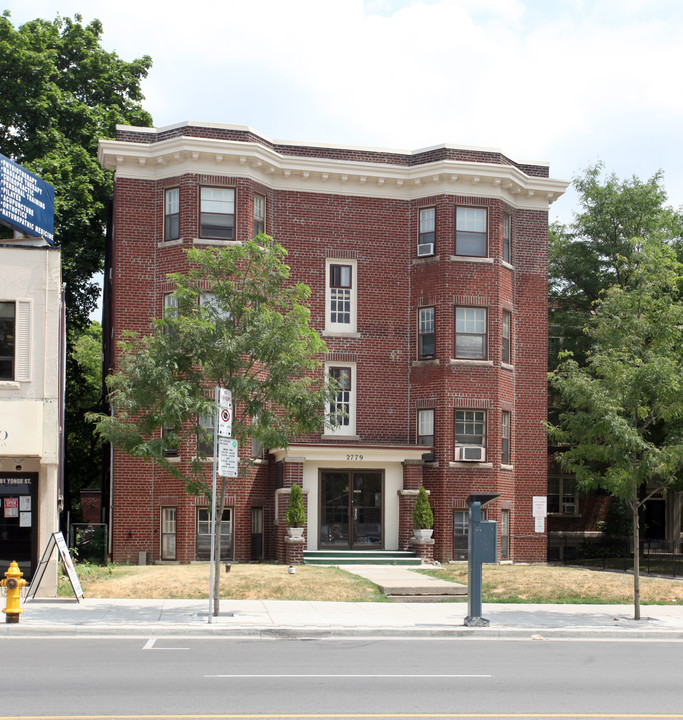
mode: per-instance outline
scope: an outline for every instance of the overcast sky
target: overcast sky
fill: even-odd
[[[158,127],[189,120],[246,125],[274,139],[413,150],[443,144],[497,148],[516,161],[549,161],[551,177],[568,180],[597,160],[621,177],[649,177],[661,169],[672,206],[683,207],[683,3],[679,0],[246,0],[0,0],[0,8],[8,8],[16,25],[37,17],[72,16],[79,11],[86,22],[98,17],[104,25],[103,45],[128,61],[148,53],[155,63],[143,85],[146,107]],[[577,198],[571,191],[551,206],[550,218],[570,222]]]

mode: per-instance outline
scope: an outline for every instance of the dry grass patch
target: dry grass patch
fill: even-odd
[[[336,568],[309,566],[297,566],[295,574],[289,574],[286,565],[254,564],[233,564],[229,573],[221,569],[221,598],[242,599],[308,600],[357,602],[382,600],[383,596],[374,584]],[[77,569],[85,597],[94,598],[200,599],[208,598],[210,571],[208,563],[184,565],[119,566],[113,565],[102,567],[80,564]],[[60,595],[67,596],[72,592],[67,579],[60,581]]]
[[[577,568],[540,565],[482,565],[483,597],[484,602],[557,603],[597,603],[628,604],[633,602],[633,577],[629,574],[586,570]],[[683,604],[683,583],[679,580],[649,577],[641,577],[641,602],[645,604]],[[444,565],[441,570],[427,572],[436,577],[467,584],[467,564],[462,564]]]

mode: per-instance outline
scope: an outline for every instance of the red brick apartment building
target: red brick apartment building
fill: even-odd
[[[467,496],[474,491],[501,494],[488,508],[488,518],[498,520],[500,559],[542,562],[546,557],[546,532],[535,532],[531,498],[546,494],[546,440],[542,423],[546,416],[548,206],[563,193],[568,183],[550,179],[548,165],[516,163],[497,151],[441,146],[410,152],[274,141],[245,127],[182,122],[166,128],[118,127],[116,140],[100,141],[100,163],[116,172],[105,290],[105,331],[109,366],[116,366],[115,343],[124,330],[148,331],[151,318],[160,316],[172,288],[166,274],[186,268],[184,249],[194,246],[230,247],[264,230],[287,248],[292,277],[312,287],[312,323],[329,345],[323,366],[345,386],[337,401],[349,412],[345,424],[312,440],[293,442],[287,450],[263,450],[249,480],[231,486],[225,518],[225,555],[237,561],[285,559],[284,518],[288,490],[295,481],[303,487],[307,508],[306,549],[401,550],[410,547],[412,506],[421,484],[429,491],[435,518],[433,557],[442,562],[466,557]],[[209,558],[207,501],[187,495],[181,485],[153,467],[113,450],[109,471],[113,561],[170,560],[185,562]]]

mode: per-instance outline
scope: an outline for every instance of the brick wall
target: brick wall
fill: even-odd
[[[546,444],[542,423],[546,415],[547,299],[547,211],[520,209],[501,200],[477,196],[442,194],[398,199],[271,188],[232,171],[225,175],[187,172],[154,180],[117,176],[115,187],[112,293],[112,340],[118,339],[126,329],[149,332],[150,318],[161,315],[163,293],[173,290],[165,274],[186,269],[184,252],[199,235],[199,188],[203,184],[233,187],[236,194],[236,238],[252,237],[254,192],[266,196],[266,231],[286,247],[293,280],[306,282],[312,289],[312,325],[321,332],[325,329],[326,260],[332,257],[356,262],[358,337],[325,336],[331,362],[355,362],[357,391],[356,438],[345,439],[346,444],[405,446],[415,445],[417,408],[435,408],[435,461],[405,472],[404,489],[429,488],[435,517],[434,558],[445,562],[453,558],[453,511],[463,508],[471,492],[500,492],[501,499],[491,504],[488,517],[499,520],[502,501],[510,511],[512,559],[534,561],[545,559],[545,534],[535,533],[531,509],[532,496],[546,494]],[[114,452],[113,517],[114,560],[136,562],[139,550],[158,560],[160,552],[160,510],[165,504],[177,507],[178,561],[189,562],[195,557],[197,499],[186,496],[182,485],[153,467]],[[233,508],[235,560],[251,559],[251,508],[264,508],[265,557],[285,560],[283,507],[275,518],[275,468],[270,461],[254,468],[246,480],[229,487],[229,507]],[[419,156],[272,145],[276,150],[300,156],[392,163],[425,163],[443,158],[514,165],[502,155],[465,153],[446,148]],[[454,361],[456,305],[487,308],[487,356],[484,362]],[[479,408],[487,413],[486,463],[454,463],[454,410]],[[455,211],[460,204],[488,209],[488,257],[480,261],[455,256]],[[435,306],[437,362],[417,362],[417,308]],[[418,207],[436,207],[436,256],[416,259]],[[163,196],[167,187],[180,187],[180,240],[163,243]],[[121,130],[119,140],[154,143],[179,133],[218,137],[211,128],[180,128],[158,135]],[[501,411],[512,413],[512,464],[501,468]],[[512,364],[501,366],[501,322],[504,309],[512,314]],[[502,262],[503,215],[512,217],[512,266]],[[285,463],[283,487],[303,482],[303,463]],[[410,502],[400,502],[400,544],[407,542]],[[269,143],[234,129],[221,135],[221,139]],[[538,177],[547,177],[546,167],[515,165]],[[181,463],[188,461],[193,449],[180,448]],[[320,436],[304,439],[320,443]]]

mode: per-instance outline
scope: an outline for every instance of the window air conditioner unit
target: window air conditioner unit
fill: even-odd
[[[485,458],[485,448],[482,446],[464,446],[459,448],[459,460],[469,462],[482,462]]]
[[[418,257],[423,257],[430,256],[434,254],[434,243],[425,243],[421,244],[418,244],[417,253]]]

